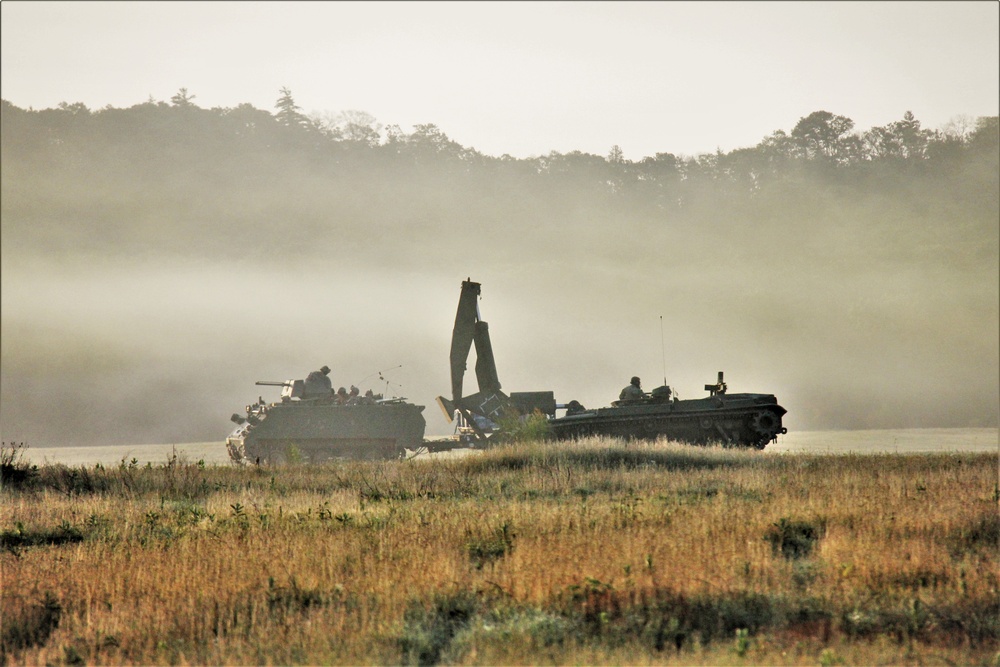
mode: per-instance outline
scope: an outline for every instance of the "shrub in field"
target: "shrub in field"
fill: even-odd
[[[46,466],[43,474],[39,477],[37,486],[54,490],[69,496],[108,493],[115,485],[114,478],[108,475],[106,470],[100,467],[89,469],[84,466],[73,468],[61,465]]]
[[[551,432],[547,417],[540,411],[536,409],[532,414],[521,416],[515,415],[505,416],[499,420],[498,442],[544,442],[550,438]]]
[[[470,560],[478,569],[482,569],[484,565],[502,557],[507,554],[513,549],[514,533],[510,523],[505,521],[502,525],[493,530],[490,534],[483,536],[473,536],[467,544],[467,549]]]
[[[38,474],[37,466],[27,464],[23,459],[24,452],[27,448],[26,443],[2,442],[0,446],[0,487],[20,488]]]
[[[207,470],[203,463],[193,464],[180,460],[175,453],[164,464],[140,466],[134,458],[130,463],[123,459],[118,467],[109,469],[99,464],[92,467],[82,466],[72,467],[60,464],[28,467],[15,461],[10,465],[11,487],[24,491],[41,492],[49,490],[71,497],[96,495],[131,498],[154,494],[165,499],[174,500],[191,500],[204,498],[221,489],[221,482],[208,480],[218,476],[217,472]],[[8,471],[5,467],[3,484],[8,486]],[[5,452],[5,457],[11,456]]]
[[[968,641],[972,646],[995,644],[1000,640],[1000,601],[972,602],[960,605],[926,604],[918,597],[898,601],[880,603],[876,601],[842,612],[839,626],[849,637],[868,639],[880,636],[890,636],[900,643],[914,640],[931,641],[938,639],[960,643]]]
[[[770,596],[747,593],[724,595],[700,595],[692,597],[673,594],[663,595],[651,606],[649,620],[657,622],[658,634],[671,627],[658,622],[660,618],[676,619],[670,635],[678,650],[695,638],[704,646],[714,641],[731,637],[740,629],[750,636],[777,624],[790,612],[783,600]],[[665,637],[659,637],[657,643],[662,644]]]
[[[58,627],[63,611],[62,605],[53,594],[46,592],[40,603],[24,607],[16,611],[12,609],[12,605],[5,605],[2,635],[0,635],[0,664],[5,664],[8,653],[36,646],[44,645],[53,631]]]
[[[583,583],[568,587],[556,607],[572,626],[582,629],[581,636],[610,645],[640,646],[652,653],[672,649],[678,651],[703,647],[732,638],[739,631],[744,652],[749,651],[751,638],[759,634],[787,628],[818,628],[826,636],[833,628],[834,614],[830,601],[820,598],[736,591],[713,593],[706,592],[690,595],[666,589],[658,589],[637,595],[629,590],[618,590],[608,583],[588,578]]]
[[[782,518],[777,522],[772,524],[763,537],[770,544],[775,555],[779,554],[788,559],[796,559],[806,557],[810,554],[816,542],[822,537],[825,527],[821,521],[816,523],[805,521]]]
[[[942,632],[958,641],[968,640],[973,646],[994,645],[1000,641],[1000,598],[984,604],[974,602],[964,605],[953,605],[933,608],[933,621]],[[1000,663],[1000,652],[996,660]]]
[[[952,529],[948,535],[947,540],[950,549],[953,555],[958,555],[970,551],[980,550],[995,554],[1000,545],[1000,515],[994,510],[980,515],[966,524]]]
[[[51,530],[40,530],[32,531],[28,530],[19,522],[15,524],[14,530],[0,532],[0,548],[9,550],[15,553],[21,548],[45,545],[59,545],[69,543],[81,542],[84,538],[79,529],[64,521],[58,528]]]
[[[274,579],[270,578],[268,583],[267,600],[268,607],[271,612],[286,615],[303,612],[313,608],[325,606],[330,602],[332,596],[320,590],[300,587],[294,577],[291,577],[288,587],[276,586]]]
[[[408,664],[427,665],[439,664],[445,658],[452,641],[458,633],[468,627],[473,618],[482,611],[482,603],[472,591],[463,590],[454,593],[435,596],[428,605],[421,602],[413,602],[405,615],[405,625],[399,641],[403,661]],[[459,656],[446,656],[454,658]]]
[[[402,663],[419,665],[461,663],[472,653],[487,664],[522,664],[526,656],[534,656],[539,651],[555,647],[559,650],[587,641],[587,630],[578,618],[570,618],[555,611],[517,604],[505,597],[466,589],[432,598],[430,604],[414,601],[406,613],[405,627],[399,638]]]

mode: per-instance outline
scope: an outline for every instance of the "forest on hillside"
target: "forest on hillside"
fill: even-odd
[[[929,261],[995,261],[997,245],[998,118],[953,124],[949,132],[929,131],[908,111],[899,121],[859,132],[850,118],[819,110],[804,117],[790,131],[777,130],[754,147],[683,157],[667,152],[629,161],[615,145],[606,156],[575,152],[520,159],[490,156],[456,143],[434,124],[417,125],[410,134],[359,112],[305,116],[284,88],[273,112],[243,104],[233,108],[201,109],[184,89],[167,102],[150,101],[127,108],[89,109],[78,102],[36,112],[2,102],[3,253],[135,254],[225,256],[238,243],[244,256],[295,257],[316,253],[335,262],[369,258],[371,237],[388,238],[396,248],[378,247],[396,262],[412,263],[449,237],[467,252],[480,247],[502,255],[545,254],[565,248],[644,254],[634,236],[674,232],[688,245],[682,255],[700,261],[718,257],[718,241],[759,254],[761,261],[795,261],[796,248],[779,242],[776,236],[820,242],[832,234],[856,235],[857,242],[884,244],[879,258],[912,252]],[[600,233],[609,228],[626,231],[610,247]],[[885,244],[896,233],[912,238],[911,242]]]
[[[699,388],[722,368],[742,380],[742,390],[772,391],[788,404],[793,428],[879,428],[997,425],[1000,223],[1000,145],[997,116],[961,120],[931,131],[909,112],[885,126],[861,129],[848,117],[819,109],[747,148],[689,156],[665,152],[630,160],[614,145],[605,156],[573,151],[523,158],[487,155],[449,139],[445,129],[428,123],[405,131],[360,112],[305,115],[285,88],[273,108],[201,108],[183,88],[169,100],[92,110],[77,102],[34,111],[3,100],[0,168],[3,295],[2,381],[4,436],[52,443],[64,434],[51,409],[72,417],[79,442],[188,442],[216,439],[228,414],[244,403],[252,377],[284,377],[327,363],[357,377],[406,361],[409,395],[426,404],[447,388],[447,347],[458,283],[468,276],[486,283],[500,370],[507,390],[555,389],[558,399],[601,405],[632,374],[654,375],[669,374],[671,385]]]

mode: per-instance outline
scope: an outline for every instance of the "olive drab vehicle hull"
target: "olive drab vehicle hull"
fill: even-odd
[[[398,398],[384,399],[377,397],[342,403],[333,394],[329,397],[293,400],[296,388],[301,386],[302,380],[258,384],[284,385],[281,401],[268,404],[262,401],[246,407],[246,418],[233,414],[233,419],[238,425],[226,440],[230,457],[237,463],[319,462],[338,459],[393,459],[403,457],[406,449],[416,450],[422,446],[425,427],[424,406],[415,405]]]
[[[702,399],[678,400],[665,384],[647,395],[636,387],[637,397],[613,402],[609,407],[588,410],[576,401],[558,405],[551,391],[503,393],[499,382],[487,323],[481,320],[477,303],[482,287],[470,279],[463,282],[453,333],[451,353],[452,398],[438,397],[437,401],[448,420],[456,422],[456,430],[471,446],[484,446],[492,437],[504,433],[498,425],[516,417],[539,413],[546,416],[550,432],[558,439],[600,436],[653,440],[661,438],[698,445],[717,444],[761,449],[786,431],[781,422],[786,411],[771,394],[729,394],[721,371],[716,384],[704,385],[710,396]],[[469,352],[474,343],[477,355],[475,371],[480,391],[467,395],[462,388]],[[566,410],[564,416],[556,416],[559,409]]]
[[[550,420],[549,424],[555,437],[565,439],[602,435],[630,439],[654,440],[661,438],[697,445],[720,444],[725,446],[763,448],[788,430],[782,426],[782,418],[786,411],[771,394],[733,394],[717,393],[704,399],[670,400],[667,387],[655,389],[652,395],[633,401],[616,401],[612,406],[590,410],[582,409],[570,410],[567,415]]]

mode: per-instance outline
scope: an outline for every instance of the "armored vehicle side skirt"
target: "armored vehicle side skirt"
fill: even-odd
[[[550,420],[550,425],[555,436],[560,439],[568,439],[599,435],[632,439],[654,440],[660,438],[701,445],[716,443],[731,446],[763,448],[784,431],[780,421],[785,409],[775,404],[750,407],[718,407],[711,409],[709,401],[680,401],[674,404],[651,404],[598,409]]]
[[[421,406],[399,401],[352,405],[340,405],[328,400],[291,400],[267,405],[250,406],[245,423],[239,426],[226,441],[231,458],[238,463],[318,462],[342,458],[361,459],[388,459],[401,457],[407,448],[415,450],[422,446],[425,424]]]

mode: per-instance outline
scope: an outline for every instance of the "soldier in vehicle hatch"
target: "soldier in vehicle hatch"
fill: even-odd
[[[631,379],[630,384],[621,391],[619,396],[619,400],[626,401],[632,401],[644,398],[645,394],[641,388],[641,382],[639,377],[633,376]]]
[[[330,378],[328,377],[331,370],[328,366],[324,365],[320,370],[316,371],[310,372],[304,383],[303,398],[307,399],[309,398],[330,397],[333,390]]]
[[[357,405],[360,401],[359,390],[356,386],[352,385],[349,392],[347,402],[348,405]]]

